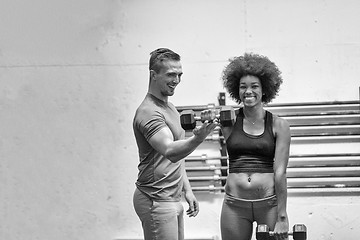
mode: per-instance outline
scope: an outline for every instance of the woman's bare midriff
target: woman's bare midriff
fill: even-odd
[[[225,192],[230,195],[239,198],[251,200],[261,199],[267,197],[271,196],[275,194],[274,173],[230,173],[227,178],[225,189]]]

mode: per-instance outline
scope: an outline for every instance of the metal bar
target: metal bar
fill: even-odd
[[[324,132],[320,133],[321,132],[317,133],[298,133],[294,134],[294,132],[291,136],[292,138],[305,137],[331,137],[340,136],[343,138],[347,138],[347,136],[360,136],[360,132]]]
[[[226,176],[212,175],[210,176],[188,176],[188,180],[191,181],[211,181],[226,180],[227,177]]]
[[[360,143],[360,133],[356,132],[354,133],[350,132],[344,133],[346,132],[338,133],[330,133],[324,132],[326,133],[321,133],[313,134],[309,133],[305,134],[292,134],[291,139],[293,141],[325,141],[325,142],[337,140],[337,141],[346,142],[355,142],[359,141]],[[205,141],[217,141],[224,140],[224,137],[216,134],[214,135],[210,135],[205,138]]]
[[[328,157],[360,157],[360,153],[337,153],[327,154],[321,153],[323,154],[300,154],[290,155],[290,158],[309,158],[314,157],[318,158],[319,157],[323,157],[327,158]]]
[[[290,155],[289,160],[289,167],[302,167],[311,165],[312,166],[333,166],[337,165],[341,166],[352,165],[360,165],[360,153],[336,153],[332,154],[304,154]],[[199,156],[190,156],[185,159],[185,161],[194,161],[221,160],[228,160],[228,156],[207,156],[207,154],[203,154]]]
[[[353,186],[360,186],[360,177],[356,176],[352,176],[348,177],[304,177],[288,178],[287,181],[288,187],[314,187],[319,186],[323,187],[328,186],[340,187]],[[226,180],[227,176],[212,175],[214,176],[188,176],[189,181],[213,181]]]
[[[360,142],[360,135],[338,135],[336,136],[310,136],[312,137],[304,136],[292,137],[291,142],[291,143],[295,143],[304,142],[311,143],[313,142],[318,143],[341,142]]]
[[[335,115],[327,116],[329,115],[312,116],[314,115],[308,116],[304,115],[298,116],[283,116],[283,118],[287,120],[291,126],[302,125],[306,126],[317,125],[322,125],[320,124],[326,125],[326,124],[330,125],[330,123],[337,124],[350,124],[348,123],[358,124],[360,121],[360,114],[344,114],[340,115]]]
[[[347,177],[351,176],[355,177],[360,176],[360,166],[352,166],[340,167],[337,166],[333,167],[313,167],[291,168],[287,168],[287,177],[290,178],[316,177]],[[186,171],[209,171],[222,170],[226,170],[229,168],[227,167],[211,165],[209,166],[202,166],[186,167]],[[207,177],[211,178],[213,176],[200,176],[203,177]],[[197,180],[196,178],[191,180]]]
[[[314,142],[312,141],[321,142],[331,142],[335,141],[344,142],[360,142],[360,134],[355,133],[355,134],[350,133],[348,134],[338,134],[334,133],[334,134],[329,133],[326,133],[322,134],[316,134],[310,135],[312,134],[302,135],[294,135],[290,136],[292,137],[291,141],[294,142],[304,141],[309,142]],[[208,135],[205,139],[205,141],[219,141],[224,139],[223,137]]]
[[[267,103],[266,107],[297,107],[308,106],[331,105],[349,105],[356,104],[354,105],[360,104],[360,100],[351,100],[349,101],[329,101],[311,102],[306,102],[288,103],[282,103],[274,104],[276,103],[268,104]]]
[[[335,125],[307,126],[298,126],[290,127],[291,135],[305,135],[322,134],[326,133],[331,134],[339,134],[339,133],[344,135],[349,134],[360,134],[360,124],[356,124],[352,125]]]
[[[319,187],[315,188],[287,188],[288,196],[294,196],[298,195],[303,196],[305,195],[312,196],[335,195],[349,195],[356,194],[356,195],[360,194],[360,187]],[[219,192],[223,192],[225,191],[225,187],[216,187],[212,185],[208,186],[198,187],[192,187],[192,190],[198,192],[203,192],[205,191],[211,193]]]
[[[312,102],[308,102],[288,103],[278,103],[274,104],[274,103],[268,104],[264,107],[267,108],[279,108],[292,107],[296,108],[308,106],[318,106],[339,105],[356,105],[360,104],[360,100],[355,100],[351,101],[332,101]],[[203,105],[183,106],[177,106],[178,111],[180,111],[184,110],[191,109],[195,111],[200,111],[204,110],[209,109],[209,106],[215,106],[215,108],[218,108],[219,106],[212,105],[208,104],[210,105]],[[239,108],[239,106],[235,104],[234,108]]]
[[[185,157],[185,161],[200,161],[213,160],[217,160],[228,159],[228,157],[224,156],[214,157],[210,157],[206,155],[208,154],[203,154],[200,156],[190,156],[186,158]]]
[[[291,168],[299,168],[312,166],[313,167],[320,167],[337,166],[341,167],[342,166],[360,166],[360,156],[358,155],[351,156],[349,155],[341,155],[337,156],[314,156],[306,157],[306,156],[299,158],[301,157],[295,157],[289,158],[288,169]]]
[[[195,238],[187,238],[184,240],[216,240],[220,239],[216,236],[214,236],[212,237]],[[123,238],[118,238],[112,240],[143,240],[143,238],[125,238],[121,237]]]
[[[334,186],[332,187],[307,187],[299,188],[301,187],[295,188],[291,188],[291,187],[287,189],[288,193],[315,193],[336,192],[343,192],[341,193],[350,192],[359,192],[360,194],[360,186],[350,187],[338,187]],[[225,191],[225,187],[219,187],[212,185],[208,186],[191,187],[193,191],[205,191],[212,192],[221,191]]]
[[[288,187],[324,187],[328,186],[337,187],[350,187],[348,186],[356,187],[354,186],[359,187],[360,185],[360,177],[309,177],[305,178],[288,178]]]
[[[360,176],[360,166],[350,166],[348,167],[317,167],[295,168],[288,168],[287,173],[288,178],[305,177],[337,177],[348,177],[352,176],[356,177]]]
[[[229,168],[224,166],[208,165],[210,166],[198,166],[186,167],[186,171],[209,171],[222,170],[226,170]]]

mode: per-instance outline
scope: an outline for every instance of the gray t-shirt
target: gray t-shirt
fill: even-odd
[[[161,129],[167,126],[171,131],[175,140],[184,139],[185,132],[181,127],[179,114],[174,105],[168,102],[164,102],[150,94],[147,94],[145,98],[136,111],[133,123],[133,128],[139,152],[139,158],[140,162],[138,166],[139,172],[136,184],[138,189],[152,199],[158,201],[180,201],[183,187],[182,169],[184,166],[183,160],[173,163],[158,152],[148,143],[149,139]]]

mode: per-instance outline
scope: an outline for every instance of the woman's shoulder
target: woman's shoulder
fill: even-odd
[[[289,122],[285,119],[277,115],[273,115],[273,131],[275,135],[275,136],[280,137],[280,135],[282,139],[290,139],[291,134],[290,130],[290,126]]]
[[[273,122],[274,127],[282,129],[280,128],[288,128],[290,127],[289,122],[285,119],[277,115],[270,112],[272,114]]]

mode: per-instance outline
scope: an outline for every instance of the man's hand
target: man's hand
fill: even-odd
[[[189,208],[186,212],[186,214],[190,217],[194,217],[198,214],[199,210],[199,204],[197,200],[192,191],[188,191],[186,192],[185,193],[185,198],[188,204],[189,204]]]
[[[194,136],[200,138],[202,142],[210,133],[214,132],[213,131],[219,124],[217,119],[214,119],[214,120],[210,122],[207,120],[200,126],[196,127],[193,131]]]

